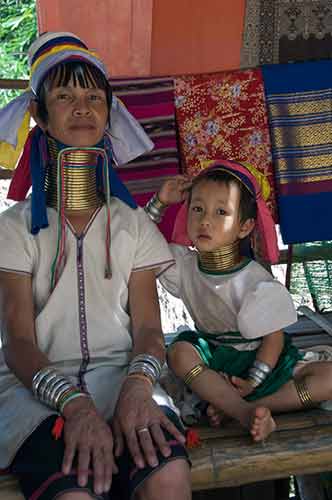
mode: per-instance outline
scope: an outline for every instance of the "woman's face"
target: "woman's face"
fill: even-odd
[[[35,118],[39,126],[52,137],[66,145],[74,147],[90,147],[96,145],[103,137],[108,120],[108,109],[106,92],[102,89],[91,86],[84,88],[78,85],[74,85],[71,79],[66,86],[52,86],[46,93],[45,102],[48,114],[47,123],[42,123],[36,118]]]

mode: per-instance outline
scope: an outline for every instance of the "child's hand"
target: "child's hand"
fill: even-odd
[[[187,191],[191,184],[191,182],[187,176],[182,176],[180,175],[175,177],[164,182],[158,193],[158,197],[161,202],[166,205],[169,205],[181,202],[186,198]]]
[[[232,384],[238,391],[242,398],[250,394],[254,391],[254,388],[250,381],[245,379],[239,378],[241,377],[231,376],[230,380]]]

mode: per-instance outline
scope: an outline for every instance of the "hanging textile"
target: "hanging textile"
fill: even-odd
[[[264,92],[261,70],[255,69],[186,76],[175,78],[175,100],[177,121],[179,132],[180,148],[184,172],[190,175],[195,175],[203,168],[199,161],[208,159],[219,158],[231,159],[249,162],[268,178],[271,188],[271,193],[267,203],[276,221],[276,210],[274,190],[274,183],[271,159],[271,150]]]
[[[330,58],[332,53],[332,7],[331,0],[298,0],[294,1],[284,0],[247,0],[241,55],[241,67],[246,68],[272,63],[279,63]]]
[[[114,92],[143,127],[156,147],[152,151],[121,167],[117,171],[121,179],[126,185],[138,204],[144,206],[154,193],[158,191],[162,183],[170,177],[180,173],[180,167],[175,125],[174,88],[174,81],[170,78],[142,78],[138,79],[121,79],[112,80],[111,84]],[[165,236],[169,240],[172,234],[173,224],[178,207],[174,205],[168,209],[159,227]]]
[[[264,66],[263,71],[269,114],[269,121],[271,129],[272,149],[278,198],[279,219],[281,232],[284,243],[299,243],[332,239],[332,228],[330,215],[332,198],[332,60],[304,63]]]

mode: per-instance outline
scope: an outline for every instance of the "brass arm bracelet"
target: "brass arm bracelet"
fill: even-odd
[[[202,364],[197,364],[184,376],[183,380],[186,385],[190,385],[194,379],[202,373],[206,368],[206,366]]]
[[[299,398],[302,405],[306,408],[312,408],[314,405],[311,395],[306,384],[305,379],[298,380],[294,379],[294,384]]]

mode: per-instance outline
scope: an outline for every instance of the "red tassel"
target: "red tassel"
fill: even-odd
[[[57,440],[60,439],[63,431],[64,425],[64,420],[60,415],[56,420],[52,429],[52,435],[56,441]]]
[[[202,446],[202,443],[199,434],[198,430],[194,429],[188,429],[186,433],[186,445],[189,449],[192,448],[196,448]]]

